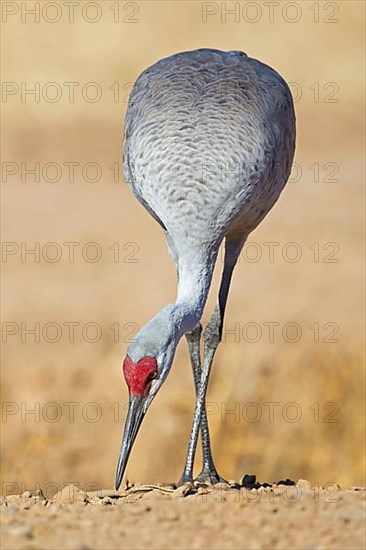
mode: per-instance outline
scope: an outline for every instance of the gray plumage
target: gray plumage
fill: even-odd
[[[197,329],[205,305],[220,244],[225,238],[226,248],[225,265],[217,307],[207,330],[205,345],[212,357],[221,337],[223,317],[232,272],[246,238],[265,216],[277,200],[289,176],[295,148],[295,119],[292,99],[288,86],[279,74],[268,66],[237,51],[226,52],[207,49],[176,54],[161,60],[143,72],[133,87],[126,116],[124,162],[128,182],[137,198],[164,229],[170,253],[176,265],[179,279],[177,302],[167,306],[142,328],[128,348],[127,353],[134,362],[148,356],[158,357],[159,375],[152,385],[144,410],[148,408],[170,369],[177,343],[183,334],[189,335]],[[195,418],[199,422],[204,410],[204,397],[196,407]],[[198,368],[196,347],[200,332],[191,351],[192,366]],[[195,374],[198,400],[200,383]]]
[[[284,80],[271,68],[238,52],[224,52],[213,50],[200,50],[178,54],[162,60],[143,72],[135,84],[130,98],[126,122],[125,168],[131,186],[136,196],[164,225],[177,249],[181,246],[196,251],[197,246],[215,247],[225,235],[248,233],[254,229],[276,201],[290,173],[295,141],[295,125],[291,94]]]

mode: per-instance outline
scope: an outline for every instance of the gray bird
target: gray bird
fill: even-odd
[[[125,125],[124,160],[125,173],[130,187],[137,198],[164,230],[170,254],[177,267],[178,285],[176,302],[166,306],[141,329],[128,347],[123,366],[124,376],[129,389],[129,405],[116,474],[116,489],[120,486],[130,452],[144,416],[170,371],[177,345],[183,334],[187,339],[196,390],[196,402],[186,461],[179,484],[193,480],[193,468],[199,430],[202,438],[203,468],[197,479],[202,482],[216,483],[221,481],[212,457],[205,403],[206,392],[213,358],[221,338],[225,308],[233,270],[246,239],[275,204],[290,174],[295,146],[295,118],[292,97],[287,84],[275,70],[240,51],[222,51],[211,49],[200,49],[194,51],[179,53],[163,59],[144,71],[137,80],[130,95]],[[200,356],[201,318],[207,298],[220,245],[225,238],[224,266],[216,308],[203,334],[203,361]]]

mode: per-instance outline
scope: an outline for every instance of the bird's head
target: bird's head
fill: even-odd
[[[171,308],[168,306],[142,328],[128,347],[126,357],[123,363],[123,373],[129,392],[129,404],[116,474],[116,490],[120,486],[130,453],[142,421],[148,408],[164,382],[171,368],[179,337],[172,315]]]

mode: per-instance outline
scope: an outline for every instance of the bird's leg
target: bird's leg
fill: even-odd
[[[219,325],[218,321],[220,317],[217,313],[220,308],[216,307],[215,312],[204,332],[204,356],[199,387],[197,393],[192,429],[189,442],[186,461],[183,473],[178,484],[180,485],[187,481],[193,481],[193,468],[200,426],[205,409],[205,400],[212,361],[220,339],[217,337],[219,333],[217,329]],[[203,467],[202,471],[198,477],[198,481],[207,481],[210,483],[217,483],[220,479],[213,462],[211,453],[209,437],[206,441],[205,449],[203,447]]]
[[[186,337],[188,345],[194,380],[196,393],[196,397],[198,394],[201,378],[200,340],[202,331],[202,327],[200,322],[193,331],[186,333]],[[215,468],[211,452],[209,429],[205,403],[201,415],[200,424],[202,444],[202,455],[206,464],[209,464],[212,478],[212,482],[216,482],[220,480]],[[189,481],[185,479],[181,481]]]
[[[189,442],[186,461],[182,476],[179,482],[180,485],[186,481],[192,481],[194,460],[201,421],[203,412],[205,409],[205,401],[209,377],[214,356],[221,339],[224,314],[232,275],[236,262],[246,238],[243,238],[239,241],[230,241],[226,240],[225,255],[225,264],[220,286],[218,303],[203,336],[204,340],[204,356],[200,384],[197,393],[192,429]],[[218,475],[212,459],[212,455],[210,447],[210,442],[207,429],[207,436],[206,440],[207,446],[204,450],[202,471],[198,477],[200,481],[207,481],[216,483],[222,480]]]
[[[203,335],[204,343],[204,353],[203,370],[207,370],[207,381],[200,383],[206,383],[206,394],[209,377],[214,356],[217,348],[221,340],[222,328],[222,319],[219,304],[217,304],[209,323],[206,328]],[[203,408],[206,420],[206,424],[202,423],[203,417],[201,415],[202,456],[203,454],[203,466],[201,471],[197,477],[197,481],[213,484],[221,482],[227,483],[218,473],[214,464],[211,448],[206,411],[205,400],[204,398]]]

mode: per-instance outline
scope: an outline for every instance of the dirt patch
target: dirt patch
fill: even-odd
[[[335,484],[323,487],[313,486],[303,479],[294,484],[287,480],[282,484],[261,484],[247,477],[244,484],[256,483],[260,488],[252,488],[238,484],[231,486],[221,484],[214,487],[187,484],[177,489],[172,485],[132,485],[117,492],[110,490],[84,492],[71,484],[48,500],[40,490],[34,496],[30,492],[3,497],[1,503],[2,549],[68,549],[73,550],[135,548],[173,549],[177,548],[310,549],[363,549],[365,545],[365,488],[341,489]]]

